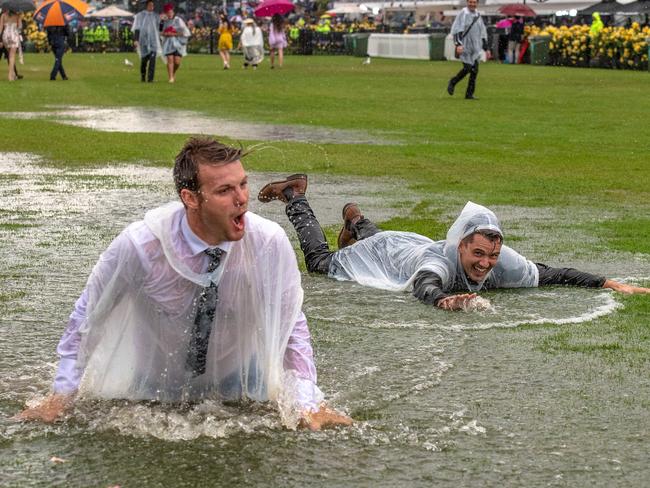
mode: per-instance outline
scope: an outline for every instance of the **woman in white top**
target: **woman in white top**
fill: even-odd
[[[22,54],[20,38],[20,33],[22,26],[21,14],[9,11],[3,12],[0,16],[0,32],[2,32],[2,42],[8,54],[8,80],[13,81],[17,79],[15,71],[16,57],[17,52],[22,63]]]
[[[262,30],[257,26],[252,18],[248,18],[243,21],[244,27],[241,34],[239,46],[242,50],[244,57],[244,68],[248,68],[251,64],[255,70],[262,61],[264,56],[263,39]]]

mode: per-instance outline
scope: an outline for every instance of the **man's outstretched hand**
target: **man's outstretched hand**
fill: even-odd
[[[440,300],[437,305],[441,309],[454,311],[459,310],[465,310],[469,306],[473,299],[477,297],[477,293],[469,293],[465,294],[452,295],[447,297]]]
[[[74,397],[73,395],[55,394],[48,395],[48,396],[36,406],[27,408],[14,417],[16,420],[29,421],[40,421],[50,423],[60,419],[72,405]]]
[[[639,287],[622,283],[612,280],[607,279],[603,285],[603,288],[608,288],[613,290],[617,292],[628,294],[650,294],[650,288]]]
[[[307,428],[313,431],[317,431],[323,428],[334,427],[341,425],[344,426],[348,426],[352,425],[353,421],[350,417],[339,413],[322,405],[318,412],[305,414],[299,423],[299,427],[303,428]]]

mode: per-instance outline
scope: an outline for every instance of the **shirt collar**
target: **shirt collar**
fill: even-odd
[[[207,249],[211,249],[218,248],[227,253],[231,250],[233,243],[232,241],[225,241],[215,246],[210,246],[197,236],[191,229],[188,223],[186,214],[184,213],[181,220],[181,232],[191,251],[194,256],[204,252]]]

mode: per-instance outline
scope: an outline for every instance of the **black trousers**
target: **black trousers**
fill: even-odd
[[[65,51],[65,41],[62,35],[60,40],[55,39],[51,45],[52,50],[55,60],[50,76],[50,80],[55,80],[58,73],[63,79],[67,79],[65,71],[63,67],[62,61]]]
[[[301,249],[304,255],[306,267],[309,272],[316,273],[328,274],[331,261],[335,251],[331,251],[328,244],[323,231],[315,216],[305,196],[298,196],[290,199],[286,207],[286,213],[298,236]],[[361,218],[351,229],[356,240],[361,240],[380,232],[376,225],[366,218]]]
[[[140,70],[141,74],[141,80],[145,82],[145,75],[148,82],[152,82],[154,78],[156,59],[156,52],[147,55],[141,58]]]
[[[473,96],[475,90],[476,82],[477,77],[479,69],[479,60],[477,59],[473,64],[469,64],[463,63],[463,67],[450,81],[451,84],[455,86],[458,83],[468,74],[470,75],[465,96],[469,97]]]

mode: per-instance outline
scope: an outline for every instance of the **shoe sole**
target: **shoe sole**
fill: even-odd
[[[267,198],[262,195],[269,186],[285,183],[290,181],[299,180],[303,180],[308,181],[308,178],[306,174],[295,174],[290,176],[283,180],[272,182],[269,183],[262,188],[258,194],[258,200],[263,203],[267,203],[274,200],[278,200],[280,199],[275,197]]]

